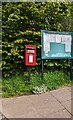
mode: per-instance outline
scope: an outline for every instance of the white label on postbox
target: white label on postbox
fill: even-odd
[[[28,50],[28,53],[34,53],[34,50]]]
[[[31,53],[29,56],[29,63],[33,63],[33,55]]]

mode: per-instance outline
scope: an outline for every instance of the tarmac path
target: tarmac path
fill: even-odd
[[[51,91],[37,95],[26,95],[17,97],[9,98],[2,98],[1,101],[2,105],[2,109],[0,109],[1,113],[8,119],[13,118],[72,118],[73,116],[73,108],[72,110],[73,97],[72,93],[73,89],[70,87],[64,87],[60,88],[56,90]]]

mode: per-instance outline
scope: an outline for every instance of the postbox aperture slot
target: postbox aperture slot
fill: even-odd
[[[27,48],[27,50],[35,50],[35,48]]]

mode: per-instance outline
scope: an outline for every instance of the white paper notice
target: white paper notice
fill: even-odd
[[[71,45],[69,44],[65,44],[65,51],[67,52],[71,52]]]
[[[49,34],[49,42],[55,42],[55,35],[53,34]]]
[[[72,40],[71,35],[65,35],[65,42],[66,44],[70,44],[71,46],[71,38]]]
[[[48,41],[50,44],[51,40],[51,36],[52,35],[48,34]]]
[[[56,35],[54,34],[50,34],[51,38],[51,42],[56,42]]]
[[[45,54],[48,54],[48,51],[50,51],[50,43],[49,38],[49,34],[44,33],[44,48]]]
[[[49,50],[50,52],[50,43],[46,44],[44,44],[44,50],[46,54]]]
[[[44,45],[46,42],[46,45],[49,41],[49,34],[44,33]]]
[[[48,53],[45,53],[45,56],[48,56]]]
[[[71,35],[65,35],[65,51],[67,52],[71,52],[71,38],[72,40]]]
[[[62,35],[62,43],[65,44],[66,42],[66,35]]]
[[[50,34],[44,33],[44,43],[48,43],[47,44],[51,42],[55,42],[56,40],[56,35],[54,34]]]
[[[62,36],[63,35],[56,35],[56,42],[59,43],[61,42]]]

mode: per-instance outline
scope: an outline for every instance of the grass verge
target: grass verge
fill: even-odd
[[[45,72],[44,75],[44,79],[42,82],[41,78],[41,74],[37,72],[33,73],[31,73],[31,77],[30,82],[29,84],[27,78],[27,73],[24,73],[24,75],[16,75],[10,78],[3,78],[2,83],[2,96],[4,97],[19,96],[19,95],[32,94],[33,87],[34,88],[38,86],[39,88],[42,84],[43,85],[47,86],[48,90],[53,90],[58,88],[62,86],[69,86],[71,85],[71,81],[69,77],[70,76],[61,71],[55,71],[53,72]]]

